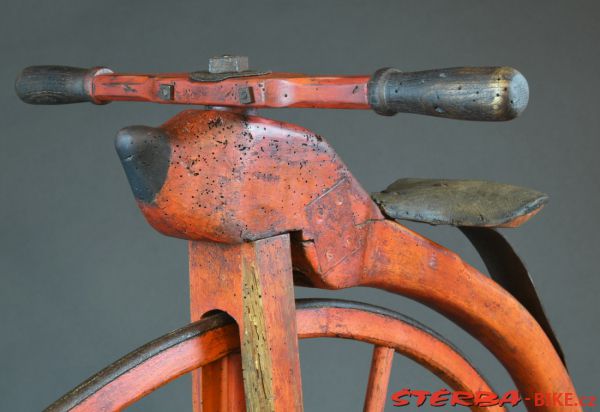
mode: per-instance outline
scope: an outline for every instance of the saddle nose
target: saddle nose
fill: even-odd
[[[116,137],[115,146],[134,195],[137,200],[147,203],[152,203],[164,184],[170,164],[171,150],[168,137],[161,129],[144,126],[130,126],[119,131]]]

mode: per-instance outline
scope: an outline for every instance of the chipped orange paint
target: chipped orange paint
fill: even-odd
[[[310,76],[302,74],[284,73],[274,73],[258,76],[236,77],[216,82],[203,82],[191,81],[189,72],[176,74],[106,74],[93,76],[92,96],[96,101],[105,102],[124,100],[172,104],[193,104],[252,108],[281,107],[311,108],[360,109],[370,109],[367,94],[367,84],[371,76]],[[239,92],[241,88],[251,88],[254,102],[250,103],[240,103]],[[167,99],[160,96],[160,85],[173,87],[172,98]]]
[[[385,345],[426,367],[454,390],[473,392],[483,391],[488,392],[492,390],[478,372],[458,353],[451,346],[422,330],[400,320],[370,312],[347,308],[324,307],[299,309],[296,314],[299,339],[318,338],[341,338],[358,340],[375,345]],[[238,330],[234,323],[185,341],[147,359],[101,388],[71,410],[75,412],[120,411],[153,391],[177,378],[198,368],[213,365],[223,356],[235,356],[239,348]],[[472,411],[485,412],[501,412],[505,409],[496,405],[491,407],[473,407]],[[219,411],[220,405],[227,405],[224,394],[214,393],[220,403],[215,407],[214,403],[209,405]],[[232,393],[228,390],[230,397],[239,401],[239,393]]]
[[[526,214],[517,217],[510,221],[503,224],[497,227],[508,228],[516,228],[522,225],[532,218],[534,216],[540,211],[542,210],[543,206],[543,205],[536,209]]]
[[[398,293],[421,302],[447,316],[482,342],[504,364],[522,393],[575,393],[570,377],[539,324],[509,293],[460,259],[458,255],[385,217],[325,140],[302,127],[243,114],[250,109],[269,107],[369,109],[368,84],[372,76],[309,76],[301,74],[279,73],[233,77],[217,82],[195,82],[188,73],[151,75],[106,73],[95,69],[72,81],[84,89],[84,99],[99,103],[122,100],[229,107],[228,111],[185,111],[164,124],[157,142],[167,135],[170,158],[165,180],[148,186],[150,195],[138,203],[149,223],[163,234],[190,240],[191,319],[196,320],[211,310],[223,310],[232,315],[240,327],[244,384],[262,381],[268,410],[302,410],[302,403],[296,331],[302,336],[335,336],[363,340],[405,352],[433,370],[456,389],[489,389],[473,369],[439,340],[360,311],[328,308],[295,312],[292,282],[328,289],[367,286]],[[235,408],[242,403],[240,360],[230,338],[208,334],[201,339],[206,348],[186,343],[147,359],[130,373],[123,374],[79,405],[78,410],[120,409],[159,386],[194,367],[205,366],[203,383],[198,372],[194,377],[194,410],[201,409],[202,400],[211,411]],[[81,102],[82,97],[67,90],[72,82],[40,84],[35,75],[70,77],[78,69],[28,68],[16,87],[22,99],[33,104]],[[501,111],[482,103],[479,114],[457,112],[456,118],[507,120],[519,114],[525,105]],[[391,351],[383,348],[376,352],[370,388],[389,371]],[[492,72],[467,69],[465,73],[486,73],[480,80],[485,88],[502,79],[494,68]],[[267,360],[253,378],[247,373],[255,366],[247,363],[256,352]],[[438,107],[413,101],[415,112],[438,116]],[[526,102],[526,81],[513,69],[508,69],[519,88]],[[383,403],[381,392],[366,401],[370,409],[380,409]],[[546,407],[535,408],[540,411],[581,411],[580,407]],[[503,225],[514,228],[534,215],[534,211]],[[254,394],[245,393],[249,411],[267,409],[252,402]],[[444,77],[446,73],[433,71],[421,80]],[[454,88],[452,82],[438,85],[441,89]],[[256,329],[260,339],[246,339]],[[458,100],[452,102],[460,109],[464,101]],[[144,157],[154,149],[144,146]],[[56,99],[47,99],[58,88]],[[136,157],[125,155],[124,162]],[[135,165],[130,174],[139,172]]]
[[[185,111],[161,127],[169,137],[172,150],[171,163],[165,183],[151,205],[139,203],[148,221],[163,234],[189,239],[228,243],[238,243],[292,232],[293,267],[313,286],[334,289],[357,286],[369,286],[404,295],[422,302],[452,319],[488,347],[507,369],[522,393],[551,392],[575,393],[570,377],[543,331],[531,316],[513,297],[492,281],[464,262],[456,254],[394,222],[384,219],[377,207],[324,139],[300,127],[257,117],[217,111]],[[546,411],[568,410],[581,411],[579,407],[542,407],[535,410]]]
[[[240,329],[242,360],[246,360],[244,371],[244,382],[247,387],[256,376],[249,373],[260,364],[262,373],[266,375],[261,385],[273,398],[275,411],[302,411],[302,393],[296,325],[288,320],[295,317],[292,265],[289,253],[289,236],[285,234],[253,242],[234,244],[195,241],[189,242],[190,268],[190,304],[192,321],[198,321],[209,312],[219,310],[227,313],[235,319]],[[193,375],[193,397],[196,410],[212,411],[226,411],[239,402],[239,394],[244,392],[240,386],[241,367],[236,370],[227,359],[224,364],[212,366],[209,370],[195,371]],[[257,324],[264,324],[266,330],[258,331],[258,342],[248,342],[248,337]],[[260,297],[261,303],[258,308],[249,305],[249,285],[253,288],[251,292]],[[246,401],[248,411],[267,411],[259,405],[251,405],[252,398],[246,390]],[[244,275],[244,267],[252,266],[257,277],[255,285]],[[259,363],[258,356],[251,349],[261,346],[265,352]],[[222,366],[227,366],[228,370],[223,371]],[[225,392],[232,396],[223,397]]]
[[[319,136],[301,127],[256,117],[221,111],[190,111],[180,113],[161,127],[170,138],[171,151],[171,163],[164,186],[151,205],[139,203],[150,224],[164,234],[191,240],[206,240],[231,243],[260,239],[282,233],[303,230],[311,226],[306,222],[311,219],[303,210],[324,193],[339,185],[346,187],[343,201],[357,224],[373,218],[382,218],[377,206],[372,203],[368,194],[358,184],[330,146]]]
[[[387,396],[389,380],[392,368],[394,354],[395,352],[393,348],[377,345],[373,350],[371,365],[365,398],[363,412],[380,412],[384,410],[388,400]]]

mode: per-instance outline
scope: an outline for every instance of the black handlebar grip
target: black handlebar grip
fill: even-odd
[[[102,74],[113,73],[109,69],[101,67],[86,69],[63,66],[31,66],[24,69],[16,80],[15,85],[16,92],[20,99],[26,103],[40,105],[47,105],[66,104],[84,102],[101,103],[93,99],[91,91],[93,77],[98,74]]]
[[[459,67],[453,68],[415,72],[404,72],[391,68],[385,68],[377,71],[368,83],[369,104],[378,114],[390,116],[399,113],[411,113],[466,120],[493,121],[510,120],[520,115],[527,106],[529,95],[528,85],[524,76],[515,69],[508,67]]]

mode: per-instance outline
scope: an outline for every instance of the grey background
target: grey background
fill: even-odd
[[[398,177],[482,178],[533,187],[551,194],[549,206],[522,229],[503,231],[526,259],[565,351],[576,387],[581,395],[600,395],[598,347],[600,343],[598,254],[600,250],[598,178],[598,73],[599,7],[596,1],[462,1],[281,2],[115,1],[89,2],[20,0],[4,7],[0,19],[0,97],[1,101],[0,176],[0,411],[38,411],[83,379],[144,342],[188,322],[186,243],[155,234],[138,212],[111,143],[118,128],[134,124],[158,125],[183,108],[134,103],[38,107],[23,105],[13,94],[13,79],[22,67],[35,64],[61,64],[85,67],[105,65],[119,71],[185,71],[205,68],[209,55],[235,53],[250,55],[253,68],[314,73],[371,73],[384,65],[410,70],[467,65],[512,65],[524,73],[532,88],[529,108],[519,120],[500,124],[472,123],[406,115],[384,118],[369,112],[298,110],[262,111],[263,116],[295,122],[326,136],[368,191],[379,190]],[[371,347],[353,342],[315,341],[301,343],[306,411],[360,410],[368,371]],[[404,312],[437,329],[461,347],[500,392],[515,387],[500,366],[478,343],[442,317],[420,305],[391,294],[361,288],[333,293],[299,288],[296,295],[345,297],[383,305]],[[144,399],[133,411],[190,410],[189,380],[185,377]],[[444,385],[419,366],[397,356],[389,391],[409,387],[434,390]],[[410,225],[456,251],[478,267],[483,267],[467,243],[456,230]]]

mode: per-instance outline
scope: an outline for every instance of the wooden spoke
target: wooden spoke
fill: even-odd
[[[393,356],[395,352],[393,348],[382,346],[374,346],[371,367],[363,411],[366,412],[383,412],[387,399],[387,391],[393,360]]]
[[[214,372],[212,376],[213,382],[203,381],[202,386],[214,385],[218,388],[240,388],[241,384],[231,386],[231,381],[223,382],[223,368],[239,369],[239,358],[230,358],[240,351],[239,331],[232,319],[219,313],[164,336],[136,350],[90,378],[47,408],[45,412],[60,412],[67,411],[82,412],[119,411],[176,378],[200,367],[207,367]],[[376,346],[370,383],[368,392],[372,399],[368,410],[382,410],[387,401],[385,395],[393,351],[407,356],[432,372],[455,390],[472,392],[492,390],[478,372],[448,343],[438,336],[432,334],[416,322],[397,313],[369,305],[335,300],[306,300],[298,302],[296,314],[298,338],[341,338],[365,342]],[[219,403],[223,397],[240,400],[241,394],[229,391],[212,404],[214,410],[205,405],[203,412],[219,411],[223,403]],[[498,406],[485,407],[473,407],[472,411],[485,412],[504,412],[505,408]],[[236,405],[229,400],[226,405]],[[287,410],[279,408],[277,412]]]
[[[240,352],[234,352],[201,368],[201,375],[199,374],[201,382],[202,405],[195,407],[200,411],[223,412],[233,411],[242,412],[246,411],[245,406],[244,386],[242,378],[242,371],[241,356]]]

